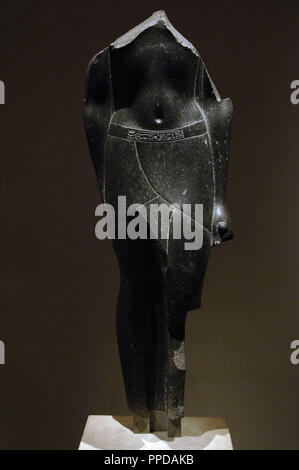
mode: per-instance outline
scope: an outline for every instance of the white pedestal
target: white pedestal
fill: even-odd
[[[132,416],[96,416],[91,415],[88,418],[79,448],[79,450],[233,450],[231,438],[229,430],[224,420],[220,418],[208,418],[188,417],[182,418],[182,437],[169,438],[165,432],[160,432],[144,434],[134,434],[133,429],[133,420]]]

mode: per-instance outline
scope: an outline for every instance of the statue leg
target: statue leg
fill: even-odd
[[[181,435],[181,419],[184,415],[184,394],[186,365],[185,356],[185,328],[186,312],[182,311],[172,310],[170,308],[170,315],[168,327],[169,342],[168,363],[168,435],[173,437]]]
[[[203,246],[201,250],[191,251],[186,251],[183,246],[184,240],[169,240],[168,249],[168,266],[163,285],[164,300],[162,309],[156,311],[157,336],[156,341],[157,358],[156,365],[156,390],[155,405],[152,409],[161,411],[161,401],[165,408],[164,420],[159,413],[156,419],[157,411],[151,419],[151,431],[167,431],[169,436],[174,437],[181,435],[181,419],[184,415],[184,394],[186,369],[185,352],[185,324],[188,311],[200,307],[200,299],[204,276],[208,260],[210,244],[209,234],[205,232],[203,236]]]
[[[128,405],[134,416],[134,424],[135,432],[146,433],[144,432],[167,431],[168,435],[174,437],[180,435],[180,423],[184,410],[185,356],[185,326],[186,312],[174,310],[171,302],[167,302],[165,306],[153,305],[150,300],[154,297],[151,291],[156,286],[150,285],[133,283],[122,279],[119,297],[117,313],[117,332],[120,356],[127,397]]]
[[[121,270],[121,285],[117,313],[117,331],[120,356],[129,408],[135,416],[136,432],[165,431],[171,436],[179,436],[181,419],[184,413],[185,357],[185,329],[186,311],[199,306],[198,300],[194,305],[188,301],[194,297],[194,291],[190,287],[189,277],[180,269],[176,269],[180,264],[180,258],[185,262],[197,261],[198,270],[190,269],[190,279],[199,279],[195,290],[200,292],[209,249],[191,253],[170,249],[171,268],[164,270],[161,253],[157,248],[157,245],[147,240],[136,242],[125,240],[114,243]]]
[[[121,274],[121,283],[118,301],[116,324],[117,322],[117,333],[120,357],[126,392],[129,409],[133,412],[136,432],[149,432],[149,416],[151,408],[155,379],[156,335],[156,321],[155,312],[156,306],[163,304],[163,278],[161,268],[161,257],[163,253],[155,240],[115,240],[113,244],[119,262]]]
[[[150,428],[151,432],[166,431],[170,437],[180,436],[181,426],[181,419],[184,414],[184,397],[185,375],[185,326],[186,312],[182,311],[178,311],[174,309],[171,302],[167,302],[165,307],[156,309],[155,315],[155,341],[154,362],[155,366],[154,375],[152,381]]]
[[[150,309],[144,300],[146,297],[145,287],[141,285],[135,285],[125,280],[122,280],[118,302],[116,322],[119,351],[126,392],[128,405],[134,416],[134,426],[135,432],[145,433],[149,431],[149,402],[150,376],[149,372],[151,351],[151,334]]]

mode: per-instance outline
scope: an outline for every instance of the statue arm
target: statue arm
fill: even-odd
[[[88,67],[85,88],[85,96],[84,101],[85,105],[84,118],[85,129],[87,137],[90,152],[95,169],[97,178],[101,191],[103,200],[105,199],[104,190],[105,154],[105,147],[111,115],[114,111],[112,87],[111,83],[110,56],[110,48],[108,47],[96,55],[91,61]]]
[[[215,177],[215,196],[213,216],[212,229],[214,237],[214,244],[217,245],[224,241],[233,238],[233,231],[231,219],[225,205],[225,198],[227,178],[231,133],[232,107],[232,103],[230,99],[224,99],[210,104],[207,112],[209,120],[212,124],[211,138],[212,154]]]
[[[214,172],[214,204],[212,226],[213,244],[218,245],[223,241],[233,238],[234,233],[230,216],[225,205],[225,198],[227,178],[229,155],[231,135],[231,126],[233,110],[231,99],[221,99],[219,94],[208,73],[203,64],[201,74],[202,93],[199,100],[204,112],[209,131],[210,142]]]

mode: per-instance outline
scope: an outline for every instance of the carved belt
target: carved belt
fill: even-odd
[[[190,125],[175,129],[161,130],[149,130],[133,128],[129,128],[124,126],[113,123],[110,124],[109,129],[109,135],[131,141],[143,142],[158,143],[178,141],[188,138],[202,135],[207,132],[205,121],[201,120],[191,124]]]

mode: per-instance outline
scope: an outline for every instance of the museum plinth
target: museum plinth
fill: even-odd
[[[133,432],[133,416],[108,416],[91,415],[88,418],[79,448],[79,450],[184,450],[233,450],[232,442],[229,429],[224,419],[218,418],[210,418],[186,417],[182,419],[182,428],[181,437],[172,438],[168,437],[166,432],[159,432],[143,434],[137,434]]]

